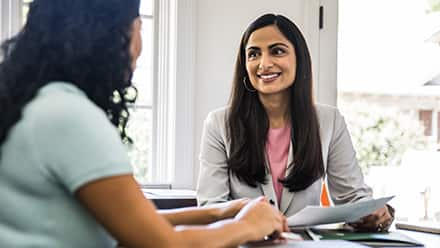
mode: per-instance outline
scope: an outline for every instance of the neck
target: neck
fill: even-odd
[[[269,95],[260,95],[259,97],[265,109],[269,119],[270,128],[281,128],[285,126],[290,120],[289,105],[290,100],[290,96],[287,91],[285,94]]]

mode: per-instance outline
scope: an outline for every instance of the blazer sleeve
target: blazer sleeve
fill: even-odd
[[[230,192],[227,162],[227,156],[225,136],[224,132],[225,128],[225,123],[224,118],[211,112],[205,120],[201,139],[200,156],[199,154],[200,166],[197,188],[197,200],[199,206],[228,201]]]
[[[372,197],[372,191],[370,187],[365,184],[362,172],[357,160],[355,151],[353,147],[352,142],[343,117],[337,109],[334,109],[334,119],[332,136],[329,146],[329,151],[327,161],[327,180],[329,187],[330,194],[334,203],[339,204],[358,201],[358,200]]]

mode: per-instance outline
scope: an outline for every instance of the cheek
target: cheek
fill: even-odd
[[[252,78],[256,77],[256,73],[257,67],[254,63],[250,62],[252,63],[246,63],[246,71],[249,77]]]
[[[142,44],[140,36],[136,35],[134,35],[131,42],[130,46],[131,64],[131,68],[133,72],[136,68],[136,62],[138,58],[140,55],[142,48]]]
[[[140,54],[142,50],[142,42],[140,34],[139,34],[135,36],[134,52],[134,53],[136,59]]]
[[[251,76],[250,66],[249,63],[246,62],[245,68],[248,75],[249,76]]]
[[[294,62],[290,62],[285,64],[285,67],[288,72],[289,81],[294,81],[296,76],[296,63]]]

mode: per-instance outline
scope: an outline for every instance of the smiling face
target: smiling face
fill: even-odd
[[[269,95],[283,95],[288,94],[288,89],[294,82],[296,74],[296,57],[295,50],[292,43],[285,37],[275,25],[270,25],[256,30],[251,34],[246,46],[246,70],[253,87],[259,92],[260,96]]]

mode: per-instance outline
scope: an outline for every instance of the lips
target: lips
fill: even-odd
[[[281,74],[281,72],[276,72],[278,73],[269,73],[259,74],[256,76],[264,81],[262,82],[270,82],[276,80]]]

